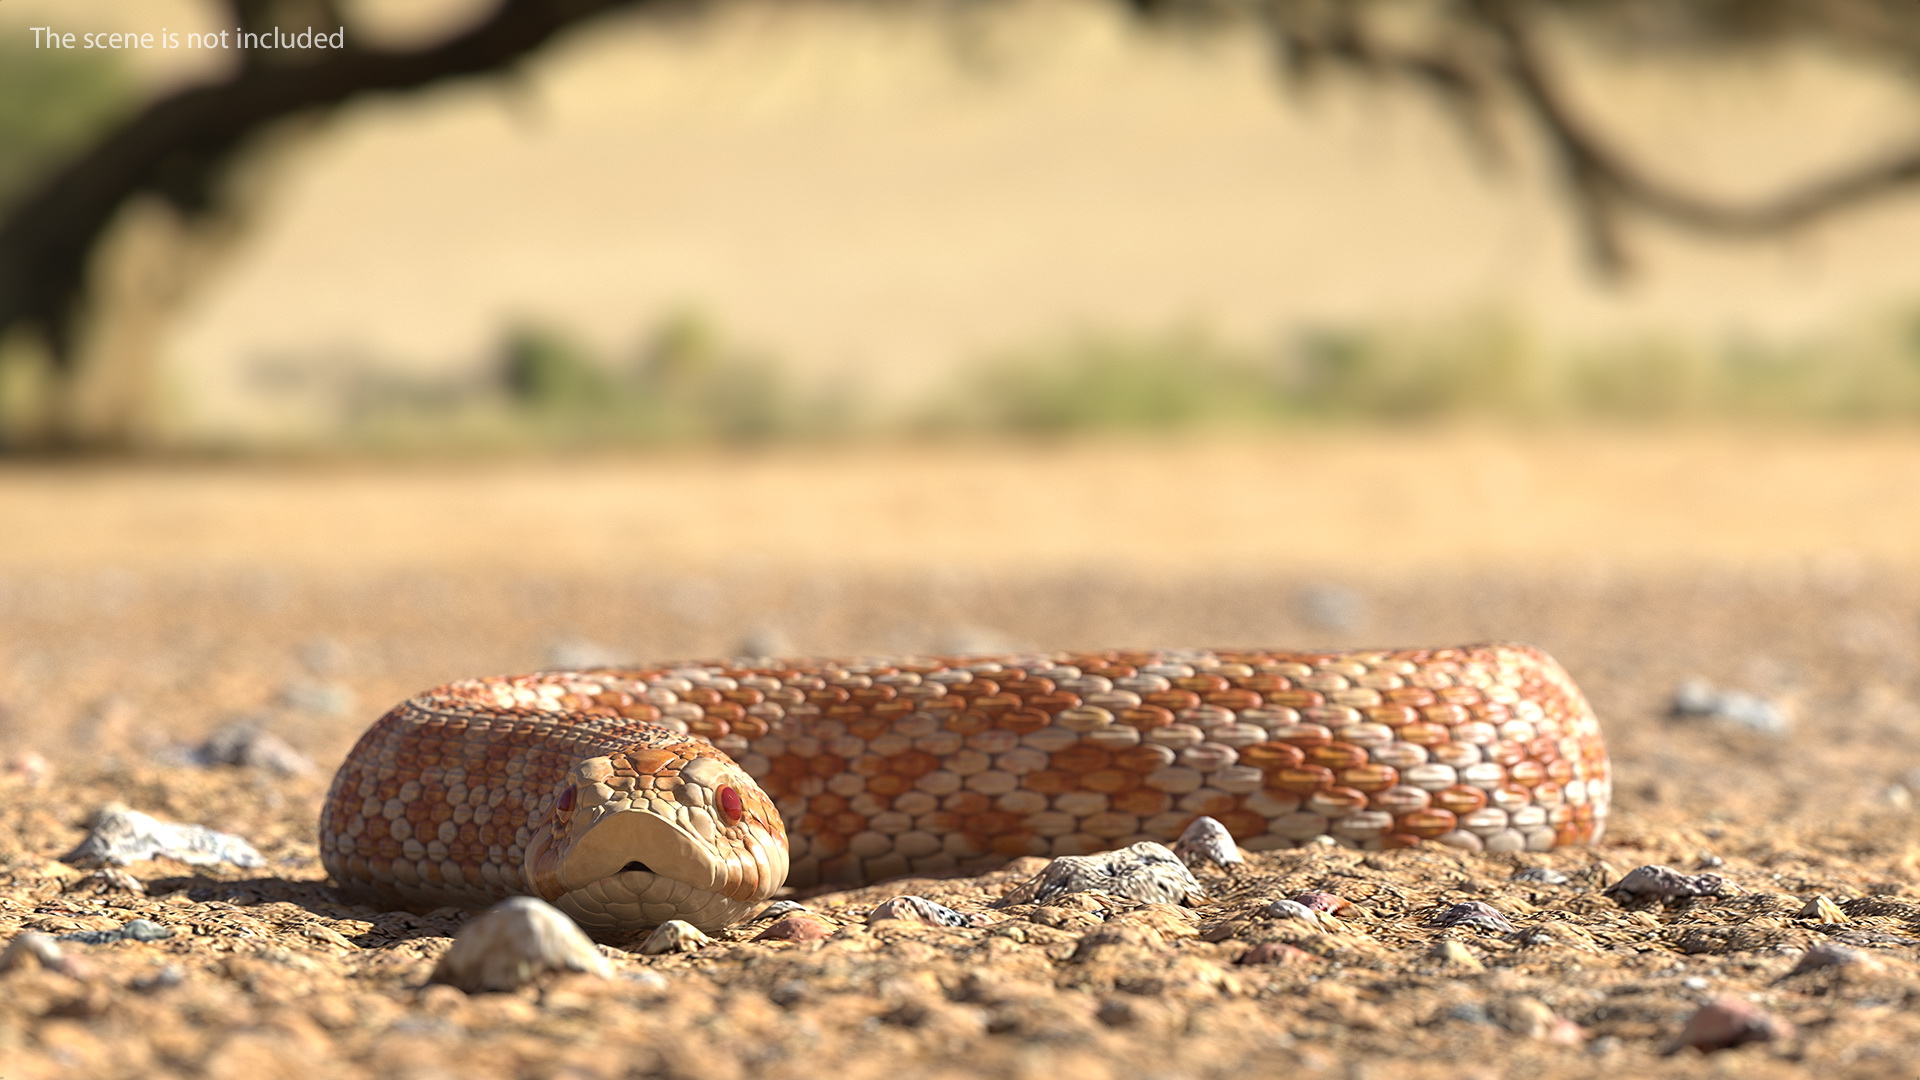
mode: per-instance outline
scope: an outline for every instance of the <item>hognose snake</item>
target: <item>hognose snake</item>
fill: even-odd
[[[363,736],[337,772],[320,819],[321,859],[341,885],[408,904],[480,906],[513,894],[541,895],[596,933],[621,934],[678,918],[710,930],[742,920],[785,883],[849,882],[983,869],[1022,855],[1083,854],[1145,840],[1171,841],[1198,815],[1214,816],[1250,851],[1297,846],[1323,837],[1367,849],[1434,841],[1490,851],[1540,850],[1599,839],[1611,797],[1608,759],[1593,710],[1555,660],[1527,645],[1482,645],[1439,649],[1332,652],[1157,650],[941,658],[723,661],[455,681],[397,705]]]

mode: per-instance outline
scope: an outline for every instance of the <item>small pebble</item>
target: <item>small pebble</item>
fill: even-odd
[[[1819,894],[1808,900],[1796,917],[1802,919],[1810,919],[1821,924],[1838,924],[1852,921],[1837,904],[1824,894]]]
[[[1834,942],[1821,942],[1810,947],[1803,953],[1786,977],[1790,977],[1828,968],[1855,967],[1870,970],[1881,967],[1879,962],[1859,950]]]
[[[428,984],[448,984],[470,994],[492,991],[511,991],[532,982],[548,972],[573,971],[609,978],[613,970],[609,961],[570,918],[540,898],[521,896],[502,901],[462,928],[429,977]]]
[[[639,952],[644,955],[657,955],[692,952],[714,943],[714,939],[688,922],[675,919],[662,924],[654,929],[641,945]]]
[[[1683,1030],[1664,1053],[1671,1054],[1690,1047],[1705,1052],[1715,1052],[1751,1043],[1791,1038],[1795,1032],[1793,1025],[1752,1003],[1739,998],[1723,997],[1704,1005],[1688,1019]]]
[[[1510,997],[1500,1006],[1500,1026],[1528,1040],[1543,1040],[1554,1034],[1561,1021],[1541,998],[1535,997]]]
[[[866,920],[869,926],[879,922],[892,920],[912,922],[930,926],[957,927],[977,927],[985,925],[987,920],[981,915],[963,913],[919,896],[905,895],[895,897],[883,902],[872,910]]]
[[[770,903],[747,921],[748,924],[776,919],[792,914],[812,911],[803,904],[790,900],[778,900]]]
[[[1349,902],[1333,894],[1321,891],[1311,891],[1300,894],[1293,899],[1297,902],[1315,911],[1336,914],[1352,905]]]
[[[1721,895],[1728,887],[1724,878],[1713,874],[1690,875],[1663,865],[1650,864],[1637,867],[1602,893],[1625,906],[1638,901],[1655,901],[1668,904],[1687,898]]]
[[[1315,583],[1301,587],[1295,594],[1295,609],[1298,616],[1313,629],[1336,632],[1349,632],[1359,628],[1366,618],[1366,603],[1361,593],[1350,587],[1329,583]]]
[[[1752,694],[1716,688],[1707,680],[1696,677],[1685,680],[1675,690],[1670,708],[1670,715],[1676,718],[1707,718],[1776,737],[1786,736],[1792,723],[1784,710],[1774,703]]]
[[[1485,969],[1484,963],[1462,942],[1451,939],[1444,939],[1434,943],[1428,955],[1443,966],[1464,971],[1481,971]]]
[[[754,937],[753,941],[783,941],[806,942],[823,940],[835,934],[835,926],[812,914],[794,914],[780,918]]]
[[[185,981],[185,971],[177,965],[169,964],[152,974],[134,979],[129,985],[133,990],[143,993],[151,993],[175,987]]]
[[[0,954],[0,973],[39,967],[78,978],[82,976],[83,967],[74,959],[67,956],[53,936],[39,931],[26,931],[16,936]]]
[[[1518,871],[1511,877],[1515,881],[1556,886],[1568,884],[1570,879],[1566,874],[1548,867],[1529,867]]]
[[[1205,891],[1182,860],[1164,845],[1144,840],[1126,848],[1085,856],[1056,856],[1039,874],[1005,895],[995,906],[1029,903],[1045,905],[1060,897],[1077,892],[1098,892],[1145,902],[1196,903],[1205,898]]]
[[[1442,1015],[1447,1019],[1466,1023],[1486,1025],[1492,1023],[1492,1019],[1484,1005],[1474,1002],[1463,1002],[1448,1006]]]
[[[341,683],[301,680],[289,684],[281,690],[281,700],[290,707],[304,711],[332,717],[346,716],[353,711],[356,701],[356,696],[351,688]]]
[[[664,993],[672,987],[672,982],[659,973],[651,970],[642,969],[627,972],[622,975],[622,980],[629,986],[650,993]]]
[[[228,766],[259,769],[283,776],[298,776],[310,774],[316,769],[314,763],[278,736],[250,723],[236,721],[215,732],[189,755],[192,761],[203,766]]]
[[[794,655],[798,653],[787,634],[778,626],[762,625],[750,629],[735,646],[732,654],[737,657],[754,660]]]
[[[146,942],[166,939],[174,936],[174,931],[144,918],[135,918],[117,929],[82,931],[60,935],[59,940],[91,945],[109,944],[127,940]]]
[[[1295,900],[1287,899],[1277,899],[1269,903],[1261,912],[1271,918],[1295,919],[1318,925],[1319,917],[1315,909]]]
[[[1244,857],[1226,827],[1216,819],[1204,815],[1191,822],[1176,841],[1172,850],[1189,867],[1211,864],[1226,870],[1231,870],[1244,865]]]
[[[34,751],[23,751],[13,756],[0,771],[0,780],[19,783],[30,788],[42,788],[51,783],[54,769],[44,756]]]
[[[1515,927],[1500,911],[1488,904],[1480,901],[1470,901],[1455,904],[1435,916],[1431,925],[1442,927],[1467,926],[1488,932],[1505,933],[1514,932]]]

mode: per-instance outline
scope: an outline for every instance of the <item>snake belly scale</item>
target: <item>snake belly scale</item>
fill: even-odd
[[[1216,817],[1248,851],[1295,847],[1325,838],[1368,850],[1434,841],[1484,851],[1538,850],[1597,841],[1606,824],[1610,770],[1596,715],[1562,668],[1542,651],[1517,644],[1394,651],[1148,650],[942,658],[719,661],[536,674],[450,683],[397,705],[363,736],[336,774],[319,822],[322,862],[342,886],[409,904],[479,906],[516,893],[543,896],[595,933],[622,934],[678,917],[710,930],[741,920],[783,886],[984,870],[1019,856],[1083,854],[1147,840],[1170,842],[1198,815]]]

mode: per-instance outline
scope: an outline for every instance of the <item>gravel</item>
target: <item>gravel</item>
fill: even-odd
[[[328,887],[315,856],[313,823],[333,765],[383,704],[455,674],[539,667],[546,643],[569,633],[631,645],[636,655],[721,654],[755,623],[688,629],[629,600],[653,588],[625,577],[478,579],[215,575],[143,579],[103,618],[84,578],[0,581],[0,693],[14,718],[0,732],[0,761],[36,760],[0,777],[0,1018],[0,1060],[7,1080],[60,1077],[689,1076],[783,1080],[790,1077],[1218,1078],[1270,1074],[1404,1080],[1504,1076],[1902,1077],[1920,1040],[1920,910],[1911,813],[1873,796],[1920,763],[1908,729],[1920,671],[1838,646],[1809,610],[1907,625],[1920,620],[1920,580],[1890,577],[1838,596],[1812,577],[1704,575],[1608,579],[1502,576],[1366,583],[1369,636],[1387,644],[1525,638],[1552,650],[1585,686],[1607,724],[1619,782],[1616,821],[1596,849],[1489,855],[1432,847],[1372,854],[1330,846],[1251,854],[1231,874],[1202,861],[1181,904],[1096,890],[1008,899],[1045,864],[1027,859],[975,878],[901,880],[852,891],[812,890],[773,914],[686,950],[648,956],[637,941],[592,944],[607,973],[532,971],[513,989],[474,994],[428,981],[476,912],[382,910]],[[971,601],[965,617],[1049,645],[1186,641],[1361,644],[1290,621],[1297,580],[1124,580],[1089,611],[1075,581],[1039,578]],[[355,643],[328,667],[367,709],[282,729],[320,767],[311,774],[170,764],[67,737],[109,693],[137,704],[141,732],[189,746],[225,718],[271,706],[302,645],[321,635]],[[925,599],[915,582],[850,576],[833,587],[765,580],[770,611],[811,647],[850,652],[899,649]],[[59,862],[85,840],[88,810],[116,801],[157,820],[244,839],[259,863],[195,865],[164,854],[131,858],[116,876]],[[1671,688],[1694,670],[1740,670],[1757,656],[1794,675],[1795,727],[1781,735],[1668,721]],[[1709,850],[1725,886],[1661,902],[1604,892],[1638,866],[1698,867]],[[1514,928],[1506,934],[1433,923],[1455,905],[1488,905]],[[963,920],[870,917],[900,896],[969,916]],[[1266,917],[1275,898],[1311,896],[1317,919]],[[122,933],[142,920],[168,935]]]

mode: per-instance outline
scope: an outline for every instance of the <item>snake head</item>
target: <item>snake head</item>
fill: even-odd
[[[718,930],[745,917],[784,883],[788,868],[784,825],[770,799],[749,776],[719,750],[691,744],[672,748],[642,748],[576,761],[541,806],[523,867],[528,890],[552,902],[587,929],[605,934],[625,934],[680,918],[704,930]]]

